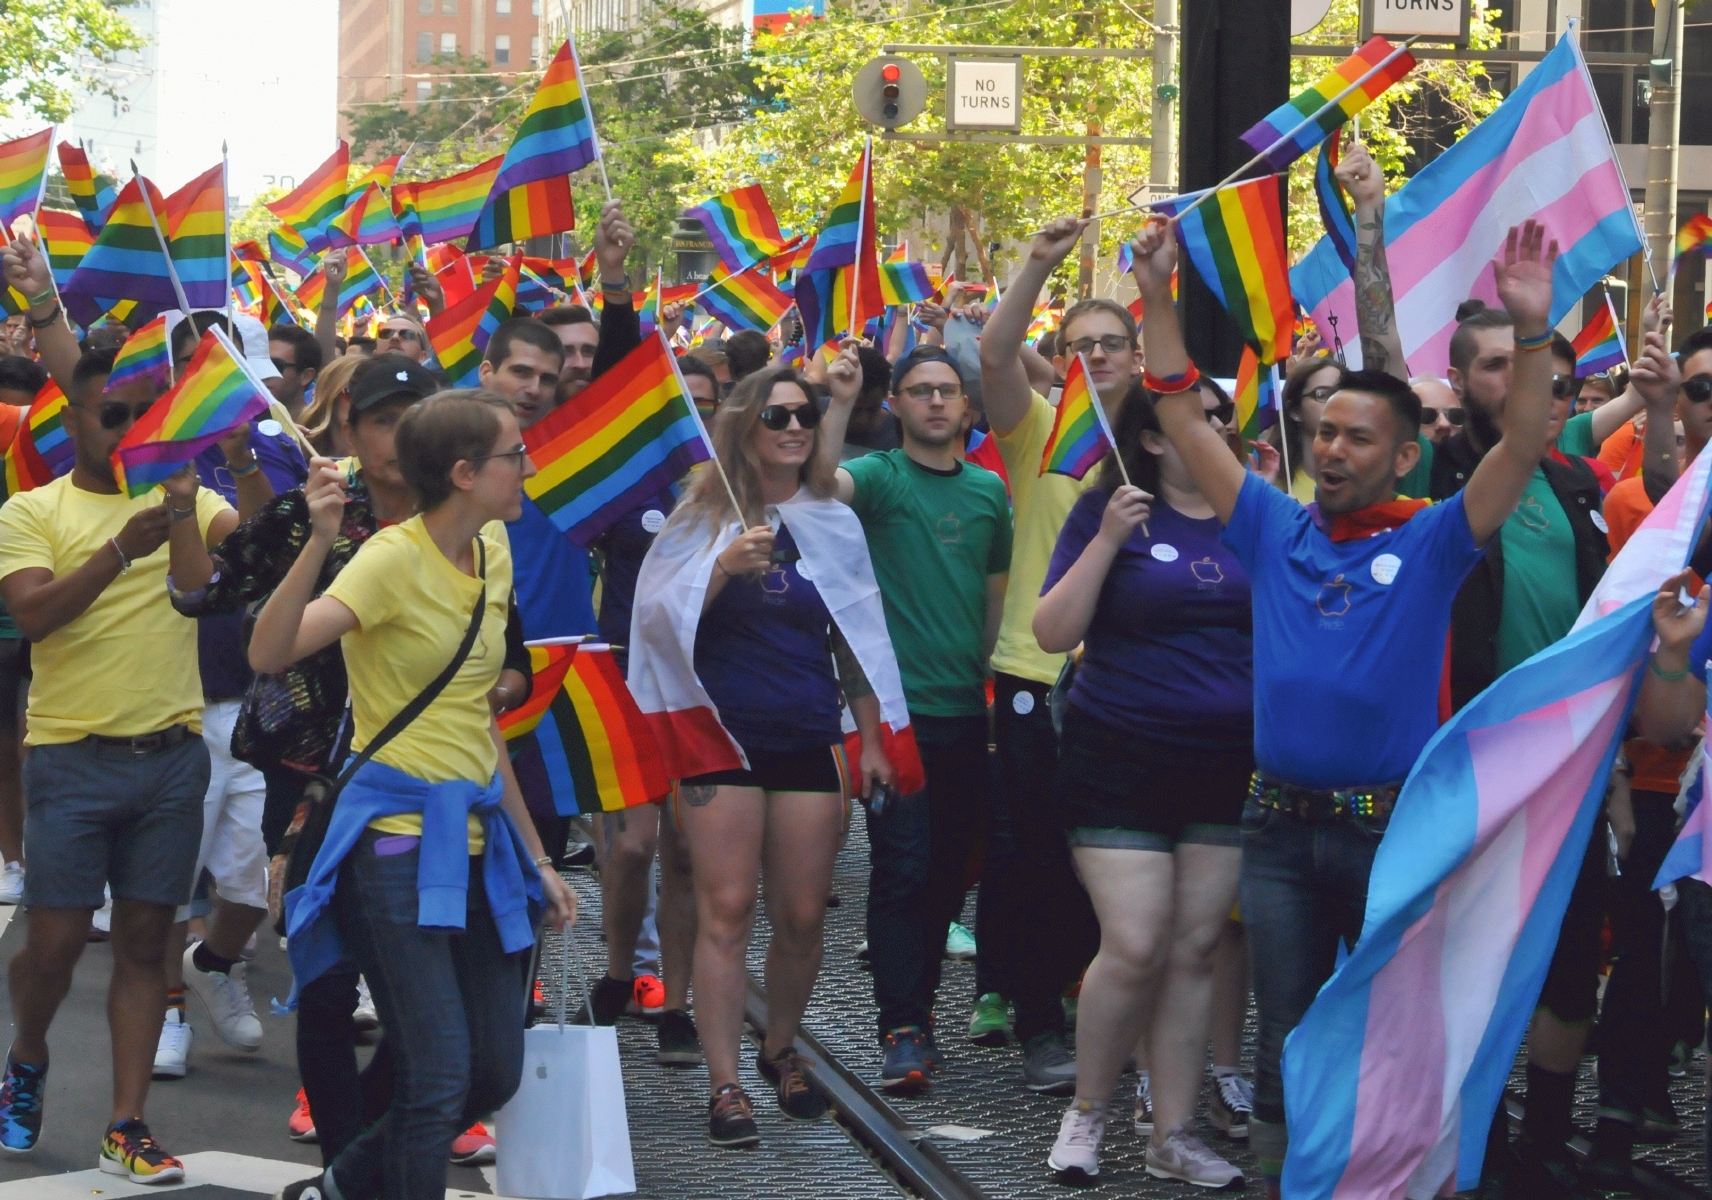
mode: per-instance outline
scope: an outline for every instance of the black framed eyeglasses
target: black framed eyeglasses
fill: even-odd
[[[92,411],[102,429],[111,431],[124,427],[141,419],[152,407],[155,401],[151,400],[134,408],[122,402],[116,401],[103,401],[92,408],[85,404],[78,404],[74,406],[87,412]]]
[[[1464,424],[1465,416],[1463,408],[1455,408],[1439,409],[1427,406],[1422,406],[1420,425],[1426,427],[1436,424],[1441,413],[1451,426],[1459,427]]]
[[[1552,395],[1556,400],[1565,400],[1573,397],[1579,392],[1579,382],[1574,376],[1554,374],[1551,387]]]
[[[769,405],[762,409],[759,415],[760,422],[768,429],[774,431],[782,431],[788,428],[794,416],[800,428],[806,431],[817,427],[822,415],[818,406],[810,403],[795,406],[789,406],[777,404]]]
[[[1077,339],[1069,343],[1066,349],[1072,354],[1089,354],[1097,347],[1109,355],[1134,348],[1134,340],[1124,335],[1108,334],[1097,338],[1087,337]]]
[[[1337,385],[1322,385],[1304,391],[1302,399],[1323,403],[1331,398],[1338,390]]]
[[[959,383],[937,384],[922,383],[901,388],[899,393],[917,401],[924,402],[930,400],[935,392],[948,400],[954,400],[963,396],[963,388]]]
[[[1712,379],[1694,378],[1681,382],[1680,387],[1683,395],[1692,403],[1703,403],[1712,398]]]
[[[528,449],[520,443],[514,450],[478,456],[468,461],[477,463],[501,459],[513,459],[516,467],[521,470],[528,455]]]

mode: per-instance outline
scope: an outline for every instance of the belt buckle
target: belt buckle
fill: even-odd
[[[139,756],[155,752],[162,748],[165,736],[164,732],[158,731],[150,734],[136,736],[131,739],[131,749],[133,754]]]

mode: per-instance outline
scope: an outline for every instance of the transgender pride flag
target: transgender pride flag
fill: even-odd
[[[1641,249],[1643,241],[1627,187],[1613,152],[1603,116],[1572,30],[1493,113],[1386,200],[1385,230],[1399,331],[1411,372],[1445,373],[1456,305],[1472,296],[1497,304],[1491,264],[1510,228],[1531,217],[1542,221],[1562,251],[1554,272],[1553,325],[1613,266]],[[1351,367],[1360,365],[1353,283],[1330,238],[1324,238],[1291,271],[1291,291],[1322,331],[1339,329]]]
[[[1539,992],[1653,637],[1649,607],[1660,585],[1686,562],[1705,512],[1712,455],[1702,455],[1620,552],[1569,635],[1505,674],[1448,722],[1427,745],[1407,780],[1374,861],[1361,940],[1287,1040],[1283,1066],[1290,1143],[1282,1193],[1292,1200],[1416,1200],[1476,1186],[1490,1123]]]

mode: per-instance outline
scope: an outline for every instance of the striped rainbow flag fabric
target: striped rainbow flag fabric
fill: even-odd
[[[1264,163],[1271,172],[1281,172],[1411,71],[1416,59],[1405,49],[1396,48],[1376,35],[1325,77],[1278,108],[1242,135],[1240,139],[1258,154],[1265,154]]]
[[[0,224],[9,232],[18,217],[35,213],[44,187],[54,131],[51,126],[35,134],[0,144]]]
[[[461,172],[438,180],[394,184],[390,192],[394,213],[406,236],[417,235],[430,245],[467,237],[482,212],[504,158],[502,154]]]
[[[111,372],[102,393],[110,393],[139,380],[148,380],[157,388],[166,386],[171,380],[171,361],[166,315],[161,315],[141,326],[126,339],[114,361]]]
[[[733,273],[720,264],[710,277],[708,288],[696,297],[696,302],[729,329],[750,329],[765,333],[771,330],[789,310],[793,300],[755,267]]]
[[[1055,473],[1081,480],[1115,444],[1115,439],[1096,392],[1089,382],[1086,360],[1078,353],[1066,374],[1052,430],[1043,450],[1040,474]]]
[[[403,232],[394,215],[391,203],[378,184],[372,183],[352,195],[344,210],[328,223],[327,236],[330,247],[383,244],[403,239]]]
[[[161,224],[167,234],[172,260],[191,308],[224,308],[230,281],[225,170],[221,162],[165,198]]]
[[[38,393],[20,423],[12,444],[6,449],[4,457],[4,488],[7,497],[45,484],[70,471],[75,463],[75,449],[62,419],[67,399],[56,383],[50,379]]]
[[[429,319],[426,328],[435,353],[453,387],[473,387],[479,385],[479,367],[493,333],[502,323],[511,318],[517,305],[521,255],[506,260],[505,271],[496,279],[475,289],[471,294]]]
[[[266,204],[267,209],[297,231],[311,251],[321,251],[327,247],[326,226],[345,209],[349,166],[349,146],[340,139],[337,149],[301,184],[286,196]]]
[[[1606,294],[1603,304],[1571,342],[1576,356],[1575,374],[1578,378],[1606,371],[1613,367],[1626,364],[1627,357],[1610,297]]]
[[[37,226],[42,238],[56,286],[63,289],[95,241],[81,214],[43,208],[36,213]]]
[[[157,188],[146,177],[136,176],[122,189],[104,227],[60,292],[68,313],[87,329],[120,301],[136,302],[127,319],[142,323],[160,312],[179,307],[162,239],[164,223],[157,227],[165,203]],[[221,265],[220,290],[224,294],[225,270]]]
[[[1289,354],[1294,315],[1278,175],[1270,175],[1219,189],[1211,198],[1186,212],[1191,201],[1185,197],[1157,207],[1165,215],[1184,214],[1175,222],[1179,241],[1202,278],[1241,331],[1245,342],[1255,347],[1262,362],[1283,361]]]
[[[110,187],[98,187],[95,174],[82,147],[61,141],[56,148],[66,185],[92,237],[99,233],[116,199],[116,191]]]
[[[729,272],[739,272],[760,261],[782,252],[789,241],[781,231],[772,207],[761,185],[753,184],[715,196],[688,210],[685,215],[700,221],[721,261]]]

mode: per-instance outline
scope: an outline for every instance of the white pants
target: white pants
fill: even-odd
[[[230,750],[232,732],[243,702],[235,699],[208,704],[203,713],[203,737],[210,756],[210,783],[204,799],[202,836],[194,879],[200,880],[204,868],[211,873],[219,895],[229,903],[265,909],[267,905],[267,859],[261,828],[266,792],[265,778],[257,769],[232,757]],[[177,912],[177,921],[189,920],[189,899]]]

